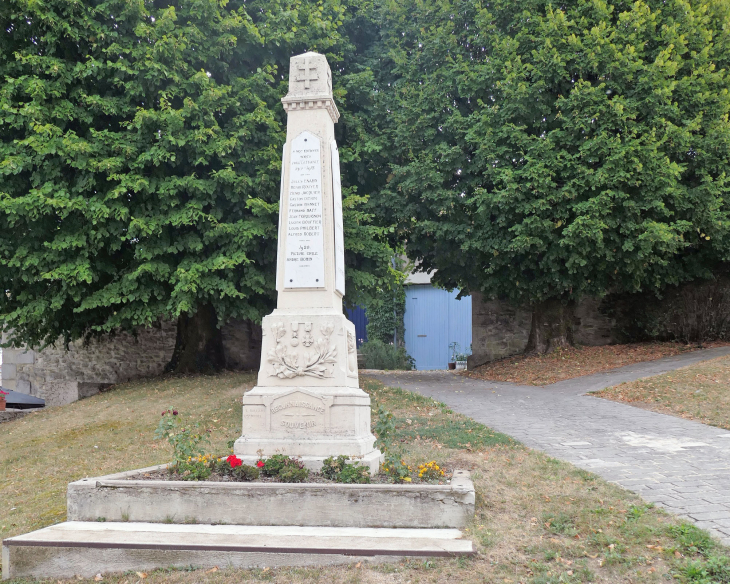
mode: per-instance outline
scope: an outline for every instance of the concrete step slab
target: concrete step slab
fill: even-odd
[[[192,565],[203,568],[231,566],[236,568],[322,565],[364,560],[375,561],[393,561],[406,556],[441,557],[475,554],[472,541],[462,539],[462,533],[456,529],[412,529],[215,525],[186,525],[143,523],[78,522],[70,521],[4,540],[2,552],[3,578],[28,577],[45,577],[66,578],[78,575],[88,577],[101,573]]]

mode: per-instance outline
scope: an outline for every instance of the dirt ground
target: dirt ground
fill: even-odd
[[[730,430],[730,357],[722,357],[673,371],[665,374],[621,384],[595,393],[593,395],[615,401],[620,401],[651,410],[698,421],[707,424]]]
[[[678,343],[635,343],[631,344],[611,345],[597,347],[581,346],[559,350],[549,354],[529,356],[519,355],[509,357],[483,365],[463,374],[471,377],[493,381],[504,381],[527,385],[542,386],[577,377],[591,374],[640,362],[650,361],[699,349],[697,345],[686,345]],[[701,349],[727,345],[727,342],[705,344]]]

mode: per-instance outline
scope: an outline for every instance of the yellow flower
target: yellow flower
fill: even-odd
[[[405,482],[411,482],[411,478],[410,477],[406,477],[402,480]]]

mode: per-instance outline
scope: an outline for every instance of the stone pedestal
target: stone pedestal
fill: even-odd
[[[339,159],[333,129],[339,113],[332,97],[331,73],[325,57],[316,53],[308,53],[291,58],[289,92],[282,101],[288,114],[287,139],[283,152],[277,269],[278,308],[263,320],[262,355],[257,386],[243,396],[243,435],[235,442],[234,453],[248,464],[277,453],[298,457],[311,469],[319,469],[324,459],[330,456],[347,455],[376,472],[382,455],[374,446],[375,439],[370,430],[370,398],[359,388],[354,325],[343,315],[342,299],[345,292],[344,250]]]

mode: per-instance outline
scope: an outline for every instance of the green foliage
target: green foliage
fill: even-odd
[[[402,454],[388,450],[385,452],[384,461],[381,466],[381,471],[388,476],[395,482],[411,482],[411,474],[412,470],[410,466],[406,464],[402,458]]]
[[[278,478],[282,482],[296,483],[305,481],[309,475],[309,470],[305,468],[302,462],[286,455],[276,454],[264,460],[264,465],[260,470],[265,476]]]
[[[259,469],[253,466],[249,465],[241,465],[232,469],[232,475],[236,480],[243,481],[253,481],[258,479],[260,475]]]
[[[280,454],[276,454],[264,460],[264,465],[261,470],[264,476],[273,477],[278,476],[282,468],[291,460],[289,456]]]
[[[199,461],[194,460],[189,462],[177,462],[174,466],[174,470],[181,480],[197,481],[202,480],[206,480],[212,474],[212,470],[209,464]]]
[[[362,352],[365,362],[365,367],[369,369],[396,370],[412,370],[415,366],[415,362],[406,351],[405,347],[397,347],[392,344],[387,344],[378,339],[372,339],[361,345],[360,350]]]
[[[366,328],[369,341],[378,340],[387,344],[393,343],[396,336],[399,345],[404,343],[405,328],[404,321],[406,297],[403,285],[398,285],[389,290],[383,291],[376,302],[371,302],[366,308],[368,322]]]
[[[683,523],[678,525],[672,526],[669,529],[670,534],[678,543],[682,552],[688,554],[698,554],[707,555],[714,549],[715,544],[709,534],[693,525],[687,523]]]
[[[181,465],[187,464],[190,459],[197,456],[202,456],[205,452],[205,445],[209,443],[208,432],[201,429],[201,425],[198,421],[193,424],[182,426],[177,410],[169,409],[164,411],[154,435],[154,439],[166,439],[173,449],[173,457],[176,464]]]
[[[705,561],[697,560],[690,561],[682,570],[688,582],[695,584],[730,584],[730,557],[726,556],[710,556]]]
[[[191,0],[181,1],[103,0],[88,2],[8,0],[0,4],[0,200],[0,285],[5,292],[0,298],[0,316],[6,329],[13,329],[12,342],[41,346],[62,337],[66,341],[159,322],[211,305],[220,324],[232,318],[257,320],[273,308],[281,153],[287,118],[279,100],[287,91],[290,56],[310,50],[326,53],[334,72],[333,87],[343,119],[338,128],[343,169],[360,157],[356,128],[348,133],[347,112],[354,98],[345,98],[357,72],[342,67],[356,49],[340,31],[358,17],[357,4],[331,0],[314,3],[279,0]],[[348,301],[365,303],[392,280],[385,228],[373,226],[366,195],[358,193],[347,172],[343,182]]]
[[[401,417],[396,420],[396,431],[393,437],[393,441],[401,441],[412,442],[418,436],[424,440],[433,440],[449,448],[478,450],[502,444],[516,444],[515,440],[506,435],[492,430],[470,419],[451,415],[447,417],[439,416],[413,416],[409,418],[411,424]]]
[[[309,475],[309,469],[305,468],[302,462],[292,459],[288,459],[284,464],[279,471],[278,476],[279,481],[287,483],[301,483],[306,481]]]
[[[235,467],[225,458],[216,458],[211,461],[210,466],[211,470],[222,476],[228,476],[238,481],[252,481],[257,480],[260,476],[260,469],[254,466],[241,464]]]
[[[702,556],[702,559],[693,559],[683,566],[681,571],[688,582],[695,584],[730,584],[730,557],[722,553],[723,551],[713,540],[708,533],[688,523],[683,523],[669,528],[669,533],[677,542],[682,553],[689,556]]]
[[[556,514],[548,513],[543,515],[542,519],[543,523],[550,532],[557,534],[572,536],[576,534],[575,523],[573,518],[563,512]]]
[[[647,504],[645,505],[631,505],[628,509],[626,515],[626,521],[634,520],[633,521],[637,520],[643,516],[647,510],[653,508],[654,504]]]
[[[407,253],[424,270],[436,269],[434,282],[444,287],[481,292],[523,304],[536,304],[552,298],[566,301],[610,291],[658,290],[669,284],[707,275],[717,262],[728,259],[728,164],[730,160],[729,92],[730,36],[726,3],[643,0],[629,3],[577,0],[556,4],[542,0],[445,0],[441,2],[387,3],[374,12],[381,35],[368,54],[378,92],[370,113],[381,132],[379,166],[372,167],[383,179],[371,201],[407,242]]]
[[[356,484],[363,484],[370,483],[370,477],[369,470],[359,465],[359,463],[351,464],[347,463],[348,457],[343,455],[335,457],[330,457],[324,460],[321,472],[324,477],[339,483]]]
[[[336,480],[336,478],[342,470],[342,469],[347,462],[348,457],[344,455],[342,455],[335,457],[329,457],[323,461],[323,465],[320,471],[323,477],[329,480]]]
[[[377,438],[376,447],[383,451],[387,449],[390,444],[393,435],[395,431],[395,424],[393,414],[385,409],[382,405],[379,405],[376,415],[376,420],[373,427],[373,431]]]

